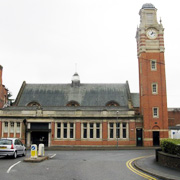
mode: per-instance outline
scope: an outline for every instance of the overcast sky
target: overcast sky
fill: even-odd
[[[0,63],[3,67],[3,83],[11,92],[15,99],[23,82],[32,83],[71,83],[71,79],[76,70],[80,77],[81,83],[125,83],[128,79],[131,92],[139,92],[138,79],[138,65],[135,36],[137,27],[140,22],[139,11],[144,3],[151,3],[157,8],[158,22],[161,16],[163,27],[164,25],[166,74],[167,84],[168,107],[180,107],[180,47],[179,42],[180,23],[179,19],[180,15],[180,0],[175,0],[171,1],[157,0],[146,1],[142,0],[45,0],[0,0]]]

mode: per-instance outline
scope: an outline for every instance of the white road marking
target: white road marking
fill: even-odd
[[[51,156],[49,157],[52,158],[56,156],[56,154],[55,154]]]
[[[18,161],[18,162],[9,167],[9,170],[8,168],[7,173],[9,173],[12,168],[21,162],[22,161]]]

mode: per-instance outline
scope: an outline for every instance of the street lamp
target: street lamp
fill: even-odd
[[[116,132],[117,144],[117,150],[118,148],[118,129],[117,125],[118,121],[118,115],[119,111],[116,112],[117,117],[116,128]]]
[[[27,147],[27,120],[25,118],[23,121],[25,128],[25,144]]]

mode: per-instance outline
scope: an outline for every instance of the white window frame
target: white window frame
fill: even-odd
[[[102,123],[100,122],[85,122],[85,121],[81,123],[81,139],[88,140],[98,140],[102,139]],[[84,131],[86,128],[87,136],[88,137],[84,137]],[[93,137],[90,137],[90,132],[92,131],[93,133]],[[99,131],[99,137],[97,137],[97,131]],[[87,124],[87,127],[84,127],[84,124]],[[90,127],[90,124],[92,124],[94,125]],[[97,124],[99,124],[99,127],[97,127]]]
[[[4,124],[4,131],[2,132],[7,133],[8,133],[8,128],[9,124],[8,121],[5,121]]]
[[[75,123],[71,122],[69,122],[69,128],[68,133],[69,131],[69,137],[70,139],[74,139],[75,137]],[[73,132],[73,137],[71,137],[71,129]],[[72,128],[71,125],[71,124],[73,124]]]
[[[158,94],[158,83],[152,83],[152,94]]]
[[[128,127],[129,127],[127,122],[120,122],[118,121],[119,122],[115,121],[117,122],[110,122],[108,124],[108,139],[113,140],[114,140],[118,138],[119,139],[128,139],[129,135],[128,134],[129,132]],[[123,130],[126,129],[126,137],[123,137]],[[117,130],[121,131],[120,132],[119,135],[121,136],[117,137]],[[111,130],[113,130],[113,137],[110,136],[111,132],[110,134]],[[119,125],[121,126],[117,127],[117,123],[121,124]],[[123,124],[125,123],[126,125],[126,127],[123,127]],[[112,123],[113,125],[111,128],[110,125]]]
[[[57,122],[56,129],[56,138],[61,139],[63,137],[61,136],[62,132],[61,134],[62,128],[62,123],[61,122]],[[60,136],[58,138],[58,130],[60,130]],[[58,126],[59,123],[60,126]]]
[[[15,131],[15,123],[14,122],[10,122],[10,133],[14,133]]]
[[[123,122],[122,125],[122,138],[125,139],[127,138],[127,123]],[[126,137],[124,137],[124,129],[126,133]],[[125,127],[123,127],[123,124],[125,124]]]
[[[159,108],[157,107],[153,107],[152,111],[153,113],[153,118],[159,118]]]
[[[158,60],[152,59],[150,65],[151,63],[151,71],[157,71],[157,61]],[[153,63],[154,63],[154,64],[153,65]]]
[[[60,122],[56,122],[55,127],[55,137],[58,139],[75,139],[75,122],[71,122],[61,121]],[[67,137],[64,137],[64,133],[65,129],[67,132]],[[60,129],[60,137],[58,137],[58,129]],[[73,137],[69,137],[71,136],[71,130],[73,130]],[[67,127],[64,126],[65,123],[67,123]],[[70,126],[70,124],[73,124],[73,127]],[[58,125],[58,124],[60,124],[59,128]]]
[[[99,122],[95,123],[95,137],[96,139],[100,139],[101,137],[101,123],[97,123]],[[97,131],[99,131],[99,137],[97,137],[97,133],[98,135]],[[99,127],[96,125],[99,124]]]
[[[20,133],[21,127],[21,123],[20,122],[16,122],[16,133]]]

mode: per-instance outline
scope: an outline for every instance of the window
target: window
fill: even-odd
[[[116,123],[116,138],[120,138],[120,123],[118,123],[120,122]]]
[[[81,133],[81,135],[82,133],[81,138],[85,139],[83,138],[92,139],[96,139],[101,138],[101,132],[102,134],[101,129],[101,123],[93,123],[95,122],[88,123],[84,122],[86,123],[82,123],[81,128],[82,128]]]
[[[63,136],[64,134],[63,138],[67,138],[67,123],[62,124],[64,125]]]
[[[114,123],[111,123],[109,124],[110,128],[110,138],[114,138]]]
[[[10,133],[14,133],[14,122],[11,122],[10,125]]]
[[[152,94],[158,94],[158,87],[157,83],[152,83]]]
[[[96,138],[100,138],[100,123],[96,123]]]
[[[127,128],[126,127],[126,123],[123,123],[123,138],[126,138],[126,132]]]
[[[74,123],[72,122],[58,122],[56,125],[56,138],[61,138],[61,139],[65,138],[63,139],[70,138],[74,138]]]
[[[61,123],[57,123],[57,138],[61,138]]]
[[[95,123],[90,123],[90,138],[93,138],[94,130],[93,126],[94,124]]]
[[[8,131],[8,122],[4,122],[4,133],[7,133]]]
[[[16,129],[16,133],[20,133],[20,122],[17,122],[16,126],[17,124]]]
[[[110,122],[109,125],[109,137],[110,139],[121,138],[121,139],[123,138],[127,138],[127,123],[115,122]]]
[[[113,106],[111,107],[119,106],[119,104],[118,103],[114,101],[111,101],[107,103],[106,106]]]
[[[157,64],[156,60],[151,60],[151,69],[152,71],[156,71],[157,69]]]
[[[29,105],[26,106],[35,107],[40,107],[41,105],[37,102],[34,101],[27,104]]]
[[[158,107],[154,107],[153,110],[153,118],[158,118],[159,116],[159,111]]]
[[[72,101],[68,102],[69,103],[65,106],[72,107],[76,107],[81,105],[77,102],[75,101]]]
[[[83,123],[83,138],[87,138],[87,123]]]
[[[70,123],[70,138],[74,138],[74,123]]]

